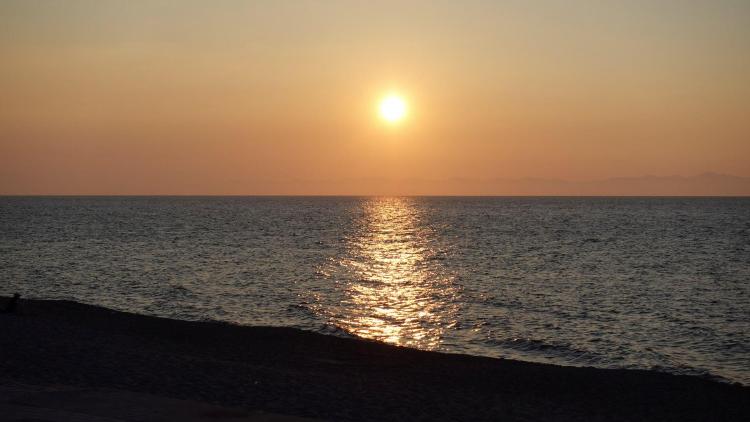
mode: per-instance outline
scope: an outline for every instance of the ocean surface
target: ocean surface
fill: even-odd
[[[30,298],[67,299],[129,311],[188,320],[221,320],[239,324],[287,326],[342,336],[353,335],[417,348],[567,365],[648,369],[701,376],[750,385],[750,198],[603,198],[249,197],[0,197],[0,295],[18,292]]]

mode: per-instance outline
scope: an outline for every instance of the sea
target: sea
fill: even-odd
[[[17,292],[28,298],[72,300],[131,312],[187,320],[209,320],[245,325],[286,326],[338,336],[355,336],[413,348],[575,366],[643,369],[698,376],[750,386],[750,198],[560,197],[0,197],[0,296]]]

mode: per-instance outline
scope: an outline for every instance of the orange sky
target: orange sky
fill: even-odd
[[[376,2],[291,2],[193,1],[118,2],[92,0],[59,2],[3,1],[0,11],[0,194],[350,194],[389,193],[394,181],[539,177],[572,180],[645,175],[692,175],[710,171],[750,177],[750,3],[743,1]],[[395,89],[409,101],[409,117],[396,126],[387,125],[376,115],[377,99]],[[289,191],[290,182],[302,186]]]

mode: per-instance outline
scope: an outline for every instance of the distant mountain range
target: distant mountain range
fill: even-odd
[[[331,181],[300,181],[278,182],[266,186],[272,193],[295,194],[328,194],[332,195],[351,194],[384,195],[454,195],[589,196],[750,196],[750,177],[744,177],[713,173],[705,173],[695,176],[660,176],[622,177],[585,181],[569,181],[553,179],[530,178],[512,179],[464,179],[458,178],[442,180],[411,179],[401,180],[377,179],[355,179]]]
[[[523,179],[497,179],[475,186],[482,192],[491,192],[496,194],[547,195],[586,195],[599,196],[603,195],[622,196],[743,196],[750,195],[750,177],[742,177],[713,173],[706,173],[696,176],[656,176],[650,175],[638,177],[621,177],[587,181],[571,181],[527,178]]]
[[[750,177],[745,177],[713,173],[705,173],[694,176],[659,176],[621,177],[583,181],[569,181],[557,179],[530,178],[510,179],[479,179],[455,178],[438,180],[418,179],[359,178],[328,180],[309,180],[237,179],[225,181],[218,190],[211,183],[201,186],[187,186],[178,191],[156,186],[150,191],[131,190],[115,191],[77,191],[3,192],[0,185],[0,195],[208,195],[351,195],[374,196],[413,195],[496,196],[750,196]]]

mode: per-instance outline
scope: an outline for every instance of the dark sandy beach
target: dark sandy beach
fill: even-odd
[[[750,388],[702,379],[645,371],[565,367],[407,349],[361,340],[340,338],[288,328],[244,327],[208,322],[187,322],[130,314],[72,302],[23,300],[18,314],[0,314],[0,393],[9,407],[25,390],[77,391],[77,402],[115,400],[146,411],[163,403],[242,409],[251,412],[263,412],[328,420],[488,420],[523,421],[530,420],[737,421],[750,420]],[[208,412],[209,419],[229,419],[227,412]],[[0,414],[0,420],[23,420],[9,416]],[[55,420],[37,417],[33,420]]]

